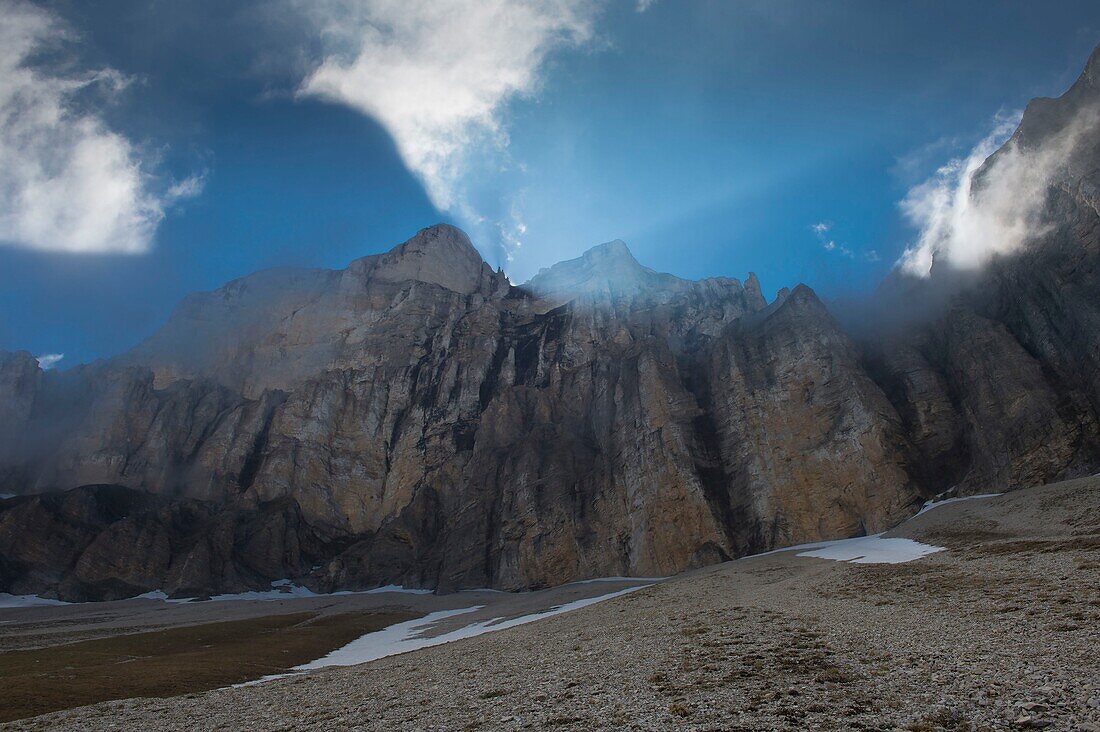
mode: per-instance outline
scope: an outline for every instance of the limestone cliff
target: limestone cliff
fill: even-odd
[[[357,260],[346,271],[266,271],[187,300],[162,330],[130,354],[63,373],[40,371],[28,354],[8,354],[0,369],[13,397],[3,402],[18,435],[4,457],[4,491],[25,494],[97,483],[124,486],[170,501],[158,511],[200,513],[203,522],[159,518],[155,535],[193,532],[193,525],[238,525],[279,504],[322,554],[308,570],[296,559],[270,565],[322,589],[395,583],[451,589],[476,585],[518,589],[601,575],[663,575],[773,546],[886,528],[920,501],[919,490],[904,470],[896,413],[860,368],[858,351],[808,289],[800,288],[783,303],[767,306],[754,277],[690,282],[642,268],[621,242],[607,243],[516,288],[485,265],[460,230],[436,225],[384,255]],[[191,591],[203,584],[174,578],[178,552],[195,552],[190,543],[138,571],[124,557],[155,542],[140,531],[97,519],[69,539],[75,548],[51,575],[11,569],[10,587],[29,588],[31,575],[71,596],[166,587]],[[207,591],[222,591],[278,578],[211,568]],[[53,516],[61,507],[17,498],[0,516],[32,510]],[[105,532],[119,552],[115,585],[103,576]],[[218,556],[236,557],[240,542],[219,542]],[[4,531],[18,533],[26,521],[10,518]]]
[[[357,260],[342,270],[278,270],[258,273],[185,300],[162,330],[127,355],[63,372],[42,371],[28,353],[0,353],[0,492],[20,495],[0,501],[0,591],[47,592],[78,599],[126,596],[154,589],[189,595],[257,588],[287,576],[320,590],[400,584],[449,590],[466,587],[532,588],[601,575],[662,575],[781,545],[882,531],[943,490],[998,491],[1096,470],[1100,463],[1100,220],[1097,208],[1100,131],[1088,128],[1080,152],[1051,182],[1042,233],[1023,250],[965,278],[939,268],[920,282],[895,275],[881,288],[877,310],[920,312],[920,317],[846,332],[809,288],[801,285],[766,303],[756,278],[686,281],[639,265],[622,241],[604,244],[517,287],[485,264],[462,231],[435,225],[386,253]],[[1013,144],[1039,145],[1099,98],[1094,60],[1066,96],[1030,106]]]

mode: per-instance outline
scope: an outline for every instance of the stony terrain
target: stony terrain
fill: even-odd
[[[646,580],[608,578],[597,582],[571,584],[536,592],[516,593],[476,591],[438,595],[406,592],[388,588],[379,592],[308,596],[285,589],[233,598],[168,602],[161,599],[141,598],[110,602],[5,607],[0,596],[0,723],[99,702],[130,697],[177,696],[253,681],[265,676],[283,674],[298,665],[313,662],[373,631],[407,622],[419,623],[428,613],[461,613],[433,624],[431,636],[499,618],[536,618],[556,607],[589,601],[645,585]]]
[[[906,564],[852,564],[779,553],[726,563],[555,618],[363,665],[185,698],[121,701],[11,724],[9,729],[193,729],[198,719],[204,729],[508,730],[512,729],[879,730],[1100,730],[1100,503],[1100,477],[939,506],[890,533],[944,546],[946,550]]]

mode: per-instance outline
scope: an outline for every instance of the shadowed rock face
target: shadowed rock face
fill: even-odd
[[[17,594],[36,593],[49,586],[68,601],[124,599],[159,587],[176,596],[205,596],[250,586],[269,586],[272,577],[301,575],[332,550],[324,536],[304,523],[296,503],[287,499],[242,510],[194,500],[173,500],[117,485],[91,485],[67,491],[13,498],[0,502],[0,580],[7,591]]]
[[[118,524],[97,514],[68,539],[71,551],[41,553],[47,572],[27,558],[9,587],[23,591],[54,588],[67,597],[161,588],[190,593],[256,587],[289,575],[322,589],[396,583],[449,589],[478,586],[520,589],[603,575],[663,575],[786,543],[885,529],[919,501],[919,489],[904,472],[897,414],[860,368],[858,352],[807,287],[768,307],[754,278],[686,281],[641,267],[621,242],[603,245],[516,288],[486,267],[461,231],[437,225],[384,255],[357,260],[346,271],[267,271],[188,299],[161,332],[121,358],[61,373],[40,371],[28,353],[4,355],[0,371],[15,398],[3,402],[16,429],[4,460],[4,491],[20,493],[111,483],[157,495],[157,518]],[[234,526],[276,518],[289,528],[272,533],[270,552],[280,560],[258,564],[256,539],[243,546]],[[37,546],[40,524],[11,518],[0,529],[11,545]],[[206,554],[179,566],[208,567],[208,582],[173,575],[181,555]],[[0,506],[0,516],[19,516],[44,498],[25,498]],[[213,547],[185,537],[222,527]],[[308,554],[283,548],[295,543],[320,548]],[[51,516],[78,513],[35,505]]]
[[[41,371],[29,353],[0,353],[0,492],[29,494],[0,502],[0,589],[77,598],[118,597],[154,589],[189,595],[255,588],[288,576],[320,590],[396,584],[454,589],[464,587],[531,588],[605,575],[662,575],[785,544],[878,532],[910,514],[924,498],[949,488],[983,493],[1096,470],[1100,397],[1100,322],[1095,165],[1077,162],[1051,187],[1046,234],[1022,254],[996,262],[945,295],[936,271],[930,283],[892,279],[882,293],[931,312],[921,321],[850,338],[808,287],[799,286],[766,304],[755,277],[691,282],[643,268],[620,241],[601,245],[516,287],[485,264],[462,231],[434,226],[387,253],[357,260],[344,270],[279,270],[258,273],[186,300],[162,330],[127,355],[60,373]],[[1088,72],[1067,97],[1042,103],[1043,124],[1023,123],[1030,145],[1097,93]]]
[[[1042,215],[1041,233],[1016,254],[995,259],[978,274],[965,275],[936,267],[926,280],[889,279],[880,292],[879,308],[890,311],[907,307],[928,314],[919,321],[885,329],[864,340],[872,373],[898,411],[908,436],[910,473],[932,492],[954,487],[964,492],[1031,486],[1094,471],[1100,462],[1100,202],[1100,47],[1074,86],[1058,99],[1038,99],[1030,103],[1013,138],[984,165],[977,179],[989,173],[991,162],[1014,145],[1025,151],[1039,150],[1074,126],[1081,132],[1078,144],[1053,172]]]

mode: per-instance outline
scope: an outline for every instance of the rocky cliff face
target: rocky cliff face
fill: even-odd
[[[190,597],[227,592],[250,586],[269,586],[271,577],[302,575],[335,550],[328,538],[305,523],[297,506],[291,499],[267,503],[249,509],[229,508],[194,500],[173,500],[121,486],[95,485],[0,502],[0,580],[7,591],[18,594],[41,592],[44,587],[55,588],[58,595],[70,600],[125,599],[158,587],[173,595]]]
[[[465,587],[530,588],[601,575],[661,575],[780,545],[881,531],[914,511],[924,498],[944,490],[994,491],[1094,470],[1099,463],[1100,331],[1095,155],[1092,166],[1076,162],[1051,187],[1046,234],[1022,254],[994,262],[981,276],[955,287],[895,280],[882,296],[915,298],[931,315],[917,323],[846,333],[809,288],[800,286],[767,304],[755,278],[687,281],[640,266],[621,241],[601,245],[516,287],[486,265],[460,230],[434,226],[387,253],[354,261],[347,269],[264,271],[186,300],[162,330],[127,355],[61,373],[41,371],[28,353],[0,354],[0,492],[26,494],[0,502],[0,591],[56,593],[71,598],[119,597],[159,588],[181,595],[258,588],[288,576],[320,590],[396,584],[454,589]],[[1031,145],[1097,93],[1088,70],[1059,113],[1056,100],[1041,103],[1044,123],[1020,125]]]
[[[662,575],[785,543],[884,529],[919,502],[919,487],[907,477],[891,404],[861,370],[857,349],[807,287],[768,307],[754,277],[690,282],[643,268],[618,241],[551,268],[520,289],[486,267],[462,232],[437,225],[384,255],[361,259],[342,271],[263,272],[186,301],[162,331],[124,357],[63,373],[40,372],[28,354],[7,354],[0,370],[16,398],[5,402],[21,444],[5,455],[4,490],[22,494],[89,484],[125,486],[169,502],[157,510],[199,512],[202,521],[155,520],[160,534],[193,536],[198,525],[253,523],[272,505],[291,506],[299,544],[325,547],[308,569],[295,556],[266,566],[325,589],[395,583],[450,589],[477,585],[517,590],[597,575]],[[69,596],[164,588],[194,591],[203,584],[176,578],[172,568],[194,549],[190,539],[172,540],[169,556],[125,570],[127,554],[146,554],[151,538],[96,517],[58,558],[50,573],[24,572],[9,586],[27,590],[33,577]],[[230,531],[216,545],[222,568],[210,570],[207,592],[261,584],[281,577],[235,569],[250,550]],[[89,572],[103,569],[102,536],[119,552],[116,584]],[[0,531],[25,543],[23,520],[11,519]],[[32,499],[16,499],[0,516],[24,511]]]
[[[910,308],[923,314],[919,320],[882,326],[863,339],[871,371],[902,418],[909,445],[911,472],[932,492],[954,487],[967,493],[1035,485],[1093,470],[1100,462],[1100,195],[1100,48],[1072,88],[1059,99],[1037,99],[1030,103],[1015,134],[977,173],[975,185],[980,191],[998,158],[1012,153],[1051,171],[1035,233],[1021,251],[996,258],[978,273],[959,273],[936,263],[928,279],[916,280],[894,277],[884,284],[875,306],[888,313]],[[1056,164],[1049,164],[1050,150],[1058,151]]]

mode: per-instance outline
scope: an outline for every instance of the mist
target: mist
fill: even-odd
[[[1081,111],[1066,125],[1032,149],[1023,144],[1017,127],[1021,113],[998,117],[994,129],[964,157],[954,159],[938,169],[930,179],[912,188],[899,205],[906,220],[919,230],[917,240],[903,252],[896,266],[904,274],[924,278],[942,264],[964,271],[980,270],[995,256],[1015,254],[1050,228],[1043,215],[1049,187],[1063,174],[1087,131],[1095,129],[1100,118],[1100,110],[1094,107]]]

